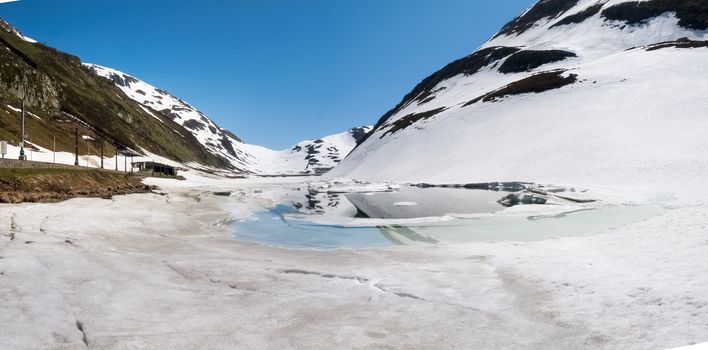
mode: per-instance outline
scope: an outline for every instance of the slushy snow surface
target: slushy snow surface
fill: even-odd
[[[357,183],[304,184],[302,179],[253,179],[231,180],[186,173],[187,181],[148,178],[147,183],[161,186],[164,193],[121,196],[110,199],[77,199],[55,204],[0,205],[0,347],[4,349],[143,348],[195,349],[244,348],[275,349],[389,348],[534,349],[665,349],[708,341],[708,194],[703,183],[708,164],[701,151],[707,149],[706,88],[707,49],[625,49],[683,37],[706,40],[706,33],[682,30],[671,12],[638,26],[612,26],[595,17],[583,24],[561,29],[549,28],[556,20],[544,19],[518,37],[501,36],[487,44],[569,49],[579,57],[528,72],[502,75],[489,67],[472,76],[458,76],[442,82],[436,98],[424,105],[408,105],[391,120],[445,105],[448,111],[387,136],[379,129],[334,171],[333,176],[389,180],[451,182],[522,181],[585,185],[596,198],[617,205],[660,204],[662,212],[629,224],[618,225],[589,236],[530,241],[479,242],[328,251],[278,249],[232,239],[234,221],[245,220],[284,201],[277,188],[315,186],[326,192],[356,191]],[[556,68],[568,68],[580,81],[564,88],[462,107],[462,103],[536,72]],[[258,155],[272,169],[287,168],[279,161]],[[364,185],[369,191],[391,189],[395,184]],[[581,0],[569,15],[596,2]],[[230,192],[230,197],[216,196],[214,192]]]
[[[76,199],[56,204],[0,205],[0,220],[7,227],[0,236],[0,323],[0,349],[135,348],[207,349],[222,348],[361,348],[485,348],[662,349],[708,341],[708,277],[705,273],[708,212],[706,205],[668,207],[662,215],[588,236],[529,242],[496,242],[327,251],[278,249],[232,240],[229,222],[246,219],[279,201],[276,188],[306,186],[301,179],[263,179],[231,180],[196,177],[190,172],[186,181],[148,179],[165,190],[164,194],[119,196],[111,200]],[[215,196],[210,193],[227,190],[232,197]]]

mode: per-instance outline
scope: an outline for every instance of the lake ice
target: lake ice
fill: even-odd
[[[648,205],[634,206],[628,205],[600,206],[588,208],[568,208],[562,211],[547,205],[550,214],[544,214],[543,207],[536,205],[531,214],[515,215],[496,202],[509,193],[504,191],[475,190],[452,188],[420,188],[404,185],[400,190],[384,192],[333,193],[314,193],[311,189],[284,187],[269,190],[273,202],[269,202],[247,219],[232,222],[234,239],[257,242],[277,247],[301,249],[322,249],[382,247],[396,245],[467,243],[477,241],[532,241],[571,236],[582,236],[635,222],[662,213],[661,207]]]

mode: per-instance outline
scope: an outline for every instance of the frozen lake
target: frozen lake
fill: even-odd
[[[572,236],[583,236],[632,223],[661,213],[663,209],[653,206],[617,206],[570,210],[548,214],[513,215],[502,212],[505,208],[496,202],[509,192],[444,188],[421,188],[405,186],[398,191],[387,192],[332,194],[316,193],[301,189],[275,189],[271,193],[279,193],[273,203],[256,212],[249,218],[233,222],[234,237],[239,240],[256,242],[277,247],[296,249],[333,249],[344,248],[353,249],[401,245],[456,244],[480,241],[486,242],[501,241],[533,241]]]
[[[574,205],[554,200],[547,204],[501,208],[494,199],[508,194],[467,190],[402,188],[399,193],[342,193],[342,187],[356,191],[362,184],[303,183],[297,179],[194,179],[188,182],[153,178],[146,183],[161,186],[163,193],[117,196],[110,200],[80,198],[60,203],[2,206],[0,217],[9,235],[0,235],[0,293],[3,303],[0,349],[136,348],[223,348],[226,343],[242,348],[358,348],[426,349],[431,348],[552,348],[665,349],[707,340],[706,226],[708,211],[705,204],[686,206],[666,205],[666,194],[647,191],[648,201],[636,196],[620,200],[596,189],[559,192],[577,198],[598,198],[600,202]],[[449,215],[423,210],[424,219],[414,212],[428,207],[456,213]],[[363,184],[367,191],[381,184]]]

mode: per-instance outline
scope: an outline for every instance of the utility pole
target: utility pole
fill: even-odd
[[[53,139],[53,163],[56,163],[56,137],[54,134]]]
[[[19,160],[27,160],[24,149],[25,139],[25,98],[24,96],[22,102],[21,123],[21,138],[20,149]]]
[[[115,146],[115,171],[118,171],[118,148],[119,147]]]
[[[101,169],[104,169],[104,142],[105,141],[101,140]]]
[[[76,127],[75,130],[75,162],[74,164],[75,166],[79,166],[79,154],[78,135],[78,127]]]

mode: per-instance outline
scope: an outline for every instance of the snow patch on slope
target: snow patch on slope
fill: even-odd
[[[171,119],[193,134],[202,145],[211,153],[229,160],[236,170],[246,172],[257,173],[258,169],[253,166],[254,162],[253,156],[249,154],[238,146],[241,142],[236,136],[221,128],[200,111],[186,102],[162,90],[122,72],[109,68],[93,64],[85,64],[93,73],[111,80],[129,97],[143,106],[144,110],[157,119],[163,120],[155,114],[159,112],[163,117]]]
[[[265,174],[308,175],[320,175],[335,167],[356,145],[357,141],[371,130],[372,126],[357,127],[342,133],[328,136],[320,139],[303,141],[286,150],[275,151],[256,145],[243,144],[247,151],[257,159],[257,167]]]
[[[416,128],[405,129],[389,137],[381,138],[381,132],[377,132],[365,143],[355,150],[331,175],[376,180],[395,179],[420,182],[487,182],[504,180],[605,185],[661,182],[665,185],[674,183],[677,179],[699,181],[696,175],[708,171],[708,160],[697,150],[708,149],[708,121],[705,117],[705,107],[708,103],[708,87],[696,80],[695,76],[707,76],[708,49],[667,49],[649,52],[639,49],[611,56],[576,67],[573,71],[584,80],[577,85],[541,94],[529,94],[491,103],[480,103],[466,107],[453,107],[442,117],[430,119]]]
[[[164,118],[170,118],[193,134],[202,145],[211,153],[229,160],[237,172],[265,175],[319,175],[334,167],[354,148],[356,144],[372,127],[354,128],[348,131],[314,140],[303,141],[286,150],[278,151],[259,146],[244,143],[232,133],[220,127],[204,114],[183,100],[174,96],[163,90],[117,70],[93,64],[85,64],[93,73],[111,80],[129,97],[140,104],[144,111],[162,122]]]
[[[445,68],[429,78],[398,106],[380,120],[375,129],[329,176],[377,181],[392,180],[419,182],[454,182],[519,181],[606,185],[671,185],[678,181],[696,183],[708,167],[708,161],[698,151],[707,147],[708,122],[705,117],[708,89],[699,77],[708,77],[708,48],[663,48],[649,52],[647,45],[680,39],[702,41],[708,40],[708,31],[691,29],[681,25],[677,13],[669,11],[635,24],[606,20],[601,11],[578,22],[554,27],[558,22],[598,4],[604,9],[625,2],[581,0],[562,15],[549,14],[519,33],[497,35],[466,61]],[[530,68],[506,74],[499,69],[513,54],[517,52],[561,50],[577,55],[560,61],[528,62]],[[508,47],[506,57],[489,59],[494,53],[484,53],[499,47]],[[528,82],[538,78],[540,73],[556,76],[556,81]],[[678,1],[669,4],[680,7],[684,2]],[[558,0],[546,0],[537,4],[553,2]]]

